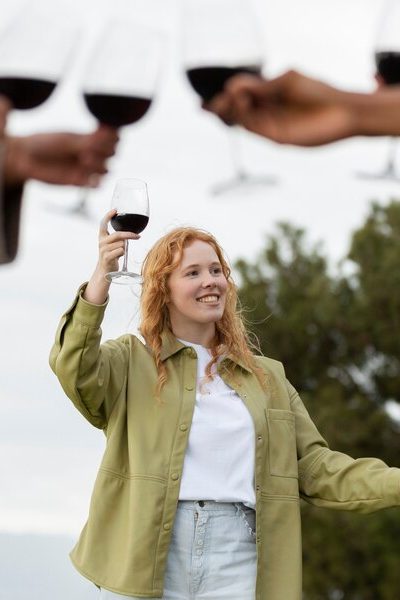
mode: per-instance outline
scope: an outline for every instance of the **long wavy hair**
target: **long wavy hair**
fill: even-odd
[[[194,241],[199,240],[210,244],[216,252],[224,275],[227,281],[227,288],[225,308],[222,318],[215,323],[216,332],[211,349],[212,358],[206,368],[206,377],[212,378],[211,371],[213,366],[221,356],[231,355],[240,360],[255,374],[263,385],[262,371],[257,364],[252,350],[260,351],[255,343],[251,341],[243,321],[238,301],[237,288],[231,276],[231,270],[222,250],[215,238],[209,233],[200,229],[189,227],[179,227],[164,235],[149,251],[144,261],[142,269],[143,285],[140,303],[141,307],[141,320],[139,329],[154,357],[158,374],[156,397],[160,398],[161,391],[167,380],[167,368],[161,359],[162,333],[166,330],[172,331],[167,304],[169,297],[168,279],[171,273],[181,262],[184,249]],[[233,364],[229,369],[235,369]]]

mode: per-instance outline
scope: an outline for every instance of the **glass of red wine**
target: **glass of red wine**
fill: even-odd
[[[100,123],[117,129],[135,123],[144,117],[150,107],[156,91],[160,68],[161,41],[159,32],[130,22],[123,22],[115,20],[107,23],[104,33],[99,36],[87,63],[84,75],[83,95],[86,106],[90,112]],[[88,190],[86,189],[79,202],[72,212],[87,216],[86,202]]]
[[[68,60],[75,45],[78,31],[72,23],[53,18],[49,15],[32,7],[24,7],[24,11],[17,16],[6,28],[0,37],[0,94],[7,96],[14,108],[24,110],[36,108],[47,100],[54,90],[63,73]]]
[[[387,0],[384,5],[380,22],[378,28],[378,33],[375,46],[376,79],[379,87],[400,85],[400,4],[399,0]],[[360,177],[375,179],[384,179],[400,181],[400,176],[396,169],[397,138],[393,136],[390,140],[389,150],[385,167],[382,172],[374,173],[360,173]]]
[[[119,180],[115,187],[112,198],[112,208],[118,210],[116,214],[111,220],[111,225],[115,231],[128,231],[139,234],[144,230],[148,223],[149,219],[149,202],[147,184],[143,181],[138,179],[131,178]],[[128,270],[128,260],[129,240],[125,240],[125,251],[122,269],[108,274],[107,279],[114,283],[129,285],[136,283],[141,283],[141,278],[140,274]]]
[[[194,91],[205,101],[210,101],[214,95],[220,92],[229,78],[240,73],[248,73],[254,75],[261,75],[263,60],[263,43],[251,5],[248,0],[186,0],[183,15],[183,59],[187,77]],[[238,127],[229,127],[231,157],[235,173],[232,179],[214,186],[212,192],[217,195],[244,185],[255,184],[261,185],[275,183],[276,179],[270,176],[252,176],[244,169],[240,154]]]

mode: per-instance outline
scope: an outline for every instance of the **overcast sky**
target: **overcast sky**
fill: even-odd
[[[84,0],[69,0],[66,11],[82,25],[81,46],[62,84],[45,106],[25,114],[12,114],[8,129],[20,134],[47,129],[91,130],[95,122],[85,109],[80,94],[80,79],[84,56],[98,28],[114,13],[125,18],[151,22],[164,33],[165,55],[158,96],[146,119],[122,132],[118,156],[111,162],[111,173],[90,199],[90,222],[57,212],[76,203],[79,191],[32,184],[27,186],[24,207],[21,250],[17,262],[1,269],[0,323],[2,360],[0,370],[0,530],[77,534],[85,520],[90,494],[103,447],[103,434],[86,423],[64,396],[46,361],[59,317],[69,305],[79,284],[89,277],[96,260],[96,224],[109,205],[115,179],[129,175],[147,180],[150,192],[151,220],[136,247],[135,257],[139,262],[154,241],[173,225],[191,224],[209,229],[218,237],[232,261],[241,256],[253,260],[277,220],[288,220],[307,229],[311,242],[322,240],[333,264],[344,255],[351,230],[360,225],[372,198],[385,202],[398,193],[398,183],[356,179],[356,171],[376,171],[383,167],[388,145],[387,139],[353,140],[309,150],[278,146],[244,133],[242,137],[243,161],[254,174],[276,174],[280,184],[215,198],[209,192],[214,184],[231,176],[227,131],[214,117],[202,112],[181,70],[178,40],[179,4],[166,0]],[[382,2],[375,0],[338,0],[328,3],[317,0],[256,0],[255,5],[265,38],[265,72],[271,76],[293,66],[348,89],[369,90],[373,88],[373,46],[377,19]],[[130,290],[115,286],[103,330],[106,338],[134,328],[137,302]],[[1,0],[2,12],[9,19],[23,3],[16,0]],[[60,11],[60,1],[47,2]]]

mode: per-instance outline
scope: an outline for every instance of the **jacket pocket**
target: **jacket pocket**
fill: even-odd
[[[269,434],[268,451],[269,469],[270,475],[282,477],[298,478],[297,452],[295,422],[295,414],[291,411],[279,409],[266,409],[265,411]]]

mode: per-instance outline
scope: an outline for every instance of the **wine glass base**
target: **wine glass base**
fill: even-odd
[[[52,212],[57,212],[58,214],[78,216],[79,217],[88,220],[92,220],[92,217],[88,211],[86,203],[80,202],[74,206],[69,208],[61,207],[56,207],[53,205],[49,205],[49,210]]]
[[[360,172],[356,172],[356,176],[361,179],[376,180],[380,180],[395,181],[400,182],[400,174],[393,169],[388,169],[381,172],[375,173]]]
[[[83,218],[87,219],[91,218],[88,210],[86,202],[79,202],[76,206],[72,207],[68,210],[66,212],[70,214],[76,215]]]
[[[143,283],[141,275],[133,272],[127,271],[114,271],[116,272],[111,272],[106,275],[106,279],[112,283],[123,285],[129,285],[131,286]]]
[[[241,174],[231,179],[214,185],[210,190],[213,196],[218,196],[236,190],[274,185],[278,184],[278,178],[272,175],[262,175],[258,176],[254,175]]]

